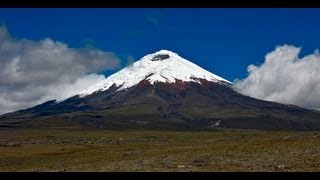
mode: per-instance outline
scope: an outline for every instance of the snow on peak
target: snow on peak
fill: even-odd
[[[177,55],[177,54],[173,52],[168,50],[167,50],[164,49],[160,50],[150,55],[154,55],[161,54],[165,53],[171,55],[169,54],[173,55]]]
[[[193,63],[181,57],[177,54],[173,52],[166,50],[160,50],[160,51],[147,55],[143,57],[138,61],[137,61],[105,79],[91,86],[87,89],[79,93],[79,96],[82,97],[86,96],[98,91],[104,91],[108,89],[114,85],[119,88],[116,90],[119,91],[131,87],[137,84],[144,79],[149,81],[152,85],[156,82],[163,82],[174,83],[176,80],[189,81],[200,83],[197,78],[205,79],[211,81],[219,83],[223,82],[232,83],[214,74],[209,72]]]

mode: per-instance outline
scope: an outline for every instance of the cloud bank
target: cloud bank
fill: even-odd
[[[70,48],[64,43],[47,38],[40,41],[34,41],[26,39],[15,39],[11,37],[6,28],[0,26],[0,114],[25,108],[31,107],[49,100],[56,99],[60,100],[71,96],[78,93],[87,87],[105,78],[105,76],[96,73],[107,69],[111,69],[119,67],[119,59],[112,53],[90,48],[82,48],[78,49]]]
[[[288,104],[294,104],[302,107],[320,109],[320,57],[318,49],[313,53],[300,58],[298,56],[300,52],[301,48],[288,45],[278,46],[274,51],[268,53],[265,57],[265,62],[259,66],[249,65],[247,69],[249,73],[248,77],[244,79],[236,81],[234,87],[235,90],[243,94],[260,99]]]

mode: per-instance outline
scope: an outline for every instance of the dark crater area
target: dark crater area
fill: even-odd
[[[160,55],[156,55],[150,60],[153,61],[161,61],[169,58],[170,56],[167,54],[158,54]]]

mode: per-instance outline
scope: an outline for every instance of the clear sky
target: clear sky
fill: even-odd
[[[140,9],[98,9],[93,9],[0,9],[0,23],[6,26],[11,35],[15,38],[25,38],[33,40],[40,40],[48,37],[54,40],[63,42],[72,47],[81,47],[89,45],[102,50],[114,52],[120,58],[124,65],[128,56],[132,56],[136,60],[146,54],[162,49],[171,50],[190,60],[206,69],[231,81],[247,77],[247,65],[252,64],[261,64],[264,60],[264,56],[278,45],[291,44],[302,48],[302,54],[309,54],[320,47],[320,24],[318,20],[320,16],[320,9],[235,9],[213,8],[206,9],[202,8],[198,9],[154,8]]]

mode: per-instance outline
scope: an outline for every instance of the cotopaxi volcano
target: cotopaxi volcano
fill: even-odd
[[[238,93],[233,90],[231,82],[206,70],[170,51],[162,50],[155,53],[147,55],[127,67],[82,91],[77,95],[60,102],[53,100],[34,107],[0,116],[0,122],[1,126],[10,128],[29,127],[86,126],[107,129],[159,129],[184,130],[245,129],[276,130],[320,130],[320,112],[306,109],[291,105],[287,105],[255,99]]]

